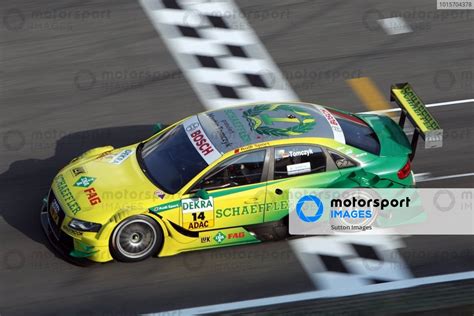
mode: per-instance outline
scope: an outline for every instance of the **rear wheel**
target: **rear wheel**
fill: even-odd
[[[121,222],[115,229],[110,240],[110,248],[112,256],[118,261],[129,262],[134,262],[143,260],[157,253],[163,242],[163,234],[161,229],[157,223],[147,216],[140,215],[128,218]]]

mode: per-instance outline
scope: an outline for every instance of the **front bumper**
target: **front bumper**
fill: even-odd
[[[74,240],[72,237],[61,231],[61,229],[52,225],[50,217],[48,213],[47,202],[44,202],[41,208],[40,217],[43,230],[49,241],[51,245],[58,254],[67,261],[74,264],[81,266],[88,266],[94,263],[86,258],[80,258],[71,256],[70,253],[75,250],[74,244]]]

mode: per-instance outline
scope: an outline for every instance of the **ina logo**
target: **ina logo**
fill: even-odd
[[[324,209],[323,205],[321,201],[318,197],[311,195],[305,195],[299,199],[296,205],[296,211],[298,216],[302,221],[307,222],[315,222],[319,220],[323,214]],[[306,209],[303,208],[306,206]]]
[[[316,123],[312,115],[300,108],[295,106],[284,104],[260,104],[244,112],[243,116],[249,124],[251,129],[261,135],[281,136],[300,135],[308,132],[313,129]],[[270,114],[277,112],[277,116],[271,116]]]
[[[83,176],[78,179],[78,180],[74,185],[74,186],[79,187],[87,188],[88,187],[94,182],[96,178],[84,176]]]
[[[222,232],[218,232],[214,237],[213,239],[218,243],[219,243],[219,244],[223,242],[226,237],[225,236]]]

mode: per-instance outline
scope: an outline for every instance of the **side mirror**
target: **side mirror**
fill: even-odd
[[[206,200],[209,199],[209,193],[204,189],[200,189],[196,192],[195,197],[199,197],[198,198]]]
[[[159,132],[164,128],[163,124],[159,123],[156,123],[153,127],[153,134],[155,134]]]

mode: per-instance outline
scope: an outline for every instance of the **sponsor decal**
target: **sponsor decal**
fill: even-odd
[[[75,236],[82,236],[83,234],[84,233],[73,229],[67,225],[64,225],[63,228],[66,232],[67,233],[72,236],[74,237]]]
[[[421,100],[415,93],[411,87],[411,86],[407,84],[402,88],[401,92],[403,96],[412,110],[415,115],[416,115],[415,120],[420,120],[424,126],[422,127],[426,130],[437,130],[441,128],[438,123],[431,114],[430,114]]]
[[[323,107],[321,106],[317,106],[317,107],[325,117],[328,122],[330,125],[334,135],[334,139],[337,141],[345,144],[345,139],[344,134],[337,120],[332,114],[332,113]]]
[[[239,148],[234,150],[234,152],[235,154],[240,152],[250,150],[257,149],[269,146],[271,144],[268,142],[263,142],[265,143],[260,143],[246,146],[242,147]]]
[[[226,238],[224,234],[223,233],[219,231],[214,237],[213,239],[219,244],[223,242],[225,239]]]
[[[101,203],[101,200],[99,196],[93,187],[91,188],[85,189],[84,191],[86,194],[90,204],[93,205],[95,205]]]
[[[221,155],[212,144],[202,128],[196,116],[193,116],[183,123],[185,129],[188,137],[195,148],[204,160],[209,164],[220,158]]]
[[[228,239],[240,239],[245,237],[245,233],[243,232],[237,232],[233,233],[229,233],[227,236]]]
[[[49,208],[49,213],[51,216],[56,225],[60,224],[59,223],[59,216],[60,208],[58,202],[55,200],[53,200]]]
[[[218,120],[215,114],[213,113],[209,113],[208,116],[216,125],[217,127],[213,132],[211,137],[214,142],[214,139],[218,139],[221,144],[227,149],[232,146],[231,140],[229,140],[234,138],[235,131],[227,119]]]
[[[251,141],[250,135],[248,134],[247,130],[237,116],[234,110],[224,110],[224,112],[229,119],[229,120],[236,130],[243,143],[246,144],[250,143]]]
[[[100,154],[96,159],[99,161],[105,161],[107,162],[115,157],[116,156],[110,153],[113,151],[107,151],[105,152]]]
[[[200,124],[197,122],[193,122],[191,123],[187,126],[186,127],[186,131],[188,132],[192,132],[196,130],[196,129],[200,127]]]
[[[169,210],[172,209],[177,208],[181,206],[181,201],[173,201],[168,203],[167,203],[152,207],[149,210],[154,213],[156,213]]]
[[[290,157],[309,156],[314,153],[313,152],[311,148],[310,148],[306,150],[296,151],[289,151],[288,153]]]
[[[79,187],[87,188],[88,187],[94,182],[96,178],[92,177],[85,176],[81,176],[75,183],[74,186]]]
[[[276,136],[281,136],[300,135],[308,132],[312,130],[316,124],[315,120],[312,115],[300,108],[295,106],[284,104],[262,104],[254,107],[243,112],[243,116],[247,121],[251,130],[261,135]],[[273,112],[281,112],[279,116],[275,117],[268,115]]]
[[[56,179],[56,187],[59,193],[63,198],[64,199],[66,204],[71,211],[74,215],[78,213],[81,209],[79,205],[75,199],[66,183],[66,182],[63,175],[59,175]]]
[[[154,192],[154,195],[159,198],[162,199],[165,197],[165,193],[163,192],[164,191],[158,190]]]
[[[259,213],[277,211],[288,210],[288,201],[285,200],[277,202],[257,204],[233,207],[215,210],[216,218],[228,217],[235,216],[241,216]]]
[[[76,167],[72,169],[72,172],[74,176],[77,176],[81,174],[85,173],[85,169],[82,167]]]
[[[181,203],[182,209],[182,217],[183,227],[189,230],[208,228],[214,226],[214,202],[212,196],[207,199],[193,198],[187,199],[183,199]]]
[[[311,172],[311,166],[310,162],[306,162],[304,163],[300,163],[286,166],[288,175],[294,175]]]
[[[211,236],[204,236],[200,238],[200,242],[203,243],[210,243],[211,241]]]
[[[112,160],[110,162],[111,164],[115,164],[118,165],[122,163],[132,155],[134,151],[133,149],[126,149],[113,156]]]

